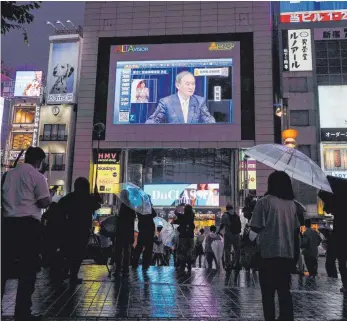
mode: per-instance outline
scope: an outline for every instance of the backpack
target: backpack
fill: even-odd
[[[240,234],[241,232],[241,222],[240,218],[236,213],[232,214],[231,214],[228,212],[226,212],[229,218],[229,224],[230,230],[232,234]]]

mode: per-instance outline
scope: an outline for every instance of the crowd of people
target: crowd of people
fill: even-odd
[[[280,316],[278,320],[294,320],[292,299],[290,290],[291,276],[296,270],[302,254],[311,279],[317,276],[318,247],[323,238],[312,228],[310,219],[305,220],[295,201],[291,180],[285,172],[275,171],[268,178],[268,190],[264,197],[246,206],[244,212],[248,222],[242,232],[240,217],[235,211],[231,203],[228,203],[219,227],[214,226],[196,231],[194,220],[194,211],[191,205],[181,204],[170,219],[168,223],[173,232],[168,239],[164,234],[165,227],[154,223],[156,213],[152,206],[151,214],[138,214],[131,205],[127,189],[121,192],[122,203],[119,210],[115,230],[113,250],[114,273],[116,277],[128,277],[130,266],[137,268],[141,263],[144,273],[152,265],[170,265],[171,256],[178,273],[191,273],[193,266],[230,270],[253,269],[258,270],[262,295],[264,315],[266,321],[275,321],[275,292],[279,294]],[[68,277],[72,286],[84,282],[78,276],[91,231],[93,213],[100,208],[101,199],[96,188],[91,195],[89,181],[81,176],[74,183],[74,191],[68,194],[56,203],[51,203],[51,196],[41,165],[46,155],[40,147],[30,147],[25,154],[25,162],[5,174],[2,179],[2,297],[5,289],[6,280],[11,278],[16,263],[19,281],[15,309],[16,321],[40,320],[42,316],[31,314],[31,296],[35,289],[36,274],[40,267],[40,251],[42,247],[42,237],[46,238],[44,244],[47,263],[50,267],[51,278],[64,281]],[[326,268],[330,277],[337,277],[335,262],[337,258],[343,286],[341,292],[347,293],[347,283],[346,253],[344,246],[347,240],[342,228],[336,224],[346,220],[342,206],[343,193],[338,190],[332,195],[322,195],[326,206],[326,210],[335,215],[335,225],[333,231],[327,235],[327,257]],[[138,219],[138,235],[136,243],[134,237],[134,221]],[[301,234],[300,228],[305,224],[305,232]],[[48,209],[45,213],[41,218],[42,209]]]

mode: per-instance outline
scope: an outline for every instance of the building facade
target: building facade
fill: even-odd
[[[242,165],[241,151],[257,144],[274,142],[271,6],[269,2],[142,2],[118,2],[87,2],[85,11],[84,42],[82,54],[81,79],[78,95],[78,107],[73,172],[73,178],[91,175],[93,159],[91,145],[96,150],[99,142],[99,147],[110,152],[120,152],[120,171],[121,181],[131,181],[150,191],[160,184],[162,190],[170,191],[180,199],[190,189],[198,189],[209,183],[215,194],[219,193],[219,205],[224,206],[227,201],[237,202],[239,194],[239,170]],[[189,71],[195,75],[195,94],[205,100],[209,115],[214,117],[213,123],[204,123],[190,115],[187,120],[169,111],[160,119],[154,116],[161,98],[176,95],[175,77],[182,71]],[[249,181],[258,195],[263,195],[270,170],[260,164],[256,164],[256,175]],[[164,194],[158,200],[157,206],[174,205],[177,197]],[[105,124],[105,131],[97,134],[98,123]]]
[[[335,2],[324,1],[316,2],[297,2],[283,1],[276,9],[278,20],[279,50],[280,56],[280,72],[281,94],[286,103],[286,118],[283,123],[284,127],[297,129],[299,133],[297,138],[298,148],[319,164],[328,175],[347,177],[347,98],[347,1]],[[296,189],[299,200],[310,206],[309,211],[323,213],[321,207],[317,209],[317,191],[297,182]]]

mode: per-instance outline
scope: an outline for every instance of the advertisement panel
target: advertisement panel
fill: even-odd
[[[240,124],[239,102],[240,98],[239,83],[239,43],[181,43],[177,44],[168,44],[121,46],[112,46],[111,51],[108,113],[113,115],[111,125],[128,124]],[[199,60],[195,57],[199,51]]]
[[[347,39],[347,28],[315,28],[314,31],[314,40],[340,40]]]
[[[0,97],[0,131],[1,133],[2,123],[3,116],[4,106],[4,98],[2,97]]]
[[[289,71],[312,71],[312,57],[311,34],[311,29],[299,29],[297,30],[288,30],[288,47],[289,67]]]
[[[96,171],[98,172],[97,179],[97,185],[99,193],[108,194],[116,194],[119,192],[120,184],[120,164],[100,164],[98,165],[94,165],[94,171],[93,186],[95,186],[96,175]]]
[[[293,23],[316,22],[343,21],[347,21],[347,1],[280,1],[280,23]]]
[[[51,43],[50,52],[50,58],[47,77],[47,104],[61,104],[66,103],[70,104],[76,102],[76,91],[78,70],[79,52],[79,42],[75,41],[76,42],[59,42]]]
[[[322,141],[347,141],[347,85],[342,86],[318,86],[319,106],[320,123],[321,131],[321,135]]]
[[[120,161],[121,151],[120,149],[100,149],[98,150],[94,149],[93,152],[94,163],[103,164],[119,164]]]
[[[330,144],[322,144],[322,163],[323,169],[327,174],[339,177],[346,178],[347,168],[347,144],[338,144],[334,145]]]
[[[247,161],[247,171],[245,171],[245,164],[246,162],[242,160],[240,163],[239,180],[240,184],[239,188],[242,189],[244,188],[245,180],[245,176],[247,173],[248,177],[248,181],[247,179],[248,187],[247,185],[248,190],[256,190],[256,184],[257,186],[256,177],[256,160],[251,158],[250,157]]]
[[[152,184],[144,185],[144,192],[151,196],[151,199],[154,206],[173,206],[177,205],[181,203],[189,204],[193,206],[219,206],[219,184],[213,184],[207,183],[209,184]]]
[[[14,94],[15,97],[39,97],[41,92],[42,80],[42,71],[17,71],[16,74]]]

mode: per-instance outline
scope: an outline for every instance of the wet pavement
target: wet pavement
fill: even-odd
[[[105,266],[84,264],[81,269],[80,276],[84,278],[83,284],[71,288],[67,281],[58,285],[51,282],[47,275],[47,271],[40,272],[33,298],[34,312],[43,312],[46,320],[77,320],[81,321],[122,320],[192,320],[247,320],[252,321],[263,320],[260,288],[257,273],[242,271],[236,278],[234,273],[228,274],[223,271],[200,269],[193,269],[191,275],[178,276],[173,267],[151,267],[145,274],[140,267],[136,270],[132,270],[128,279],[117,279],[109,276]],[[295,320],[347,320],[347,299],[339,291],[341,284],[340,280],[327,278],[322,272],[316,280],[309,280],[305,277],[301,279],[295,274],[292,280],[292,290],[294,305]],[[2,320],[13,320],[15,298],[17,281],[12,280],[7,283],[4,299]]]

